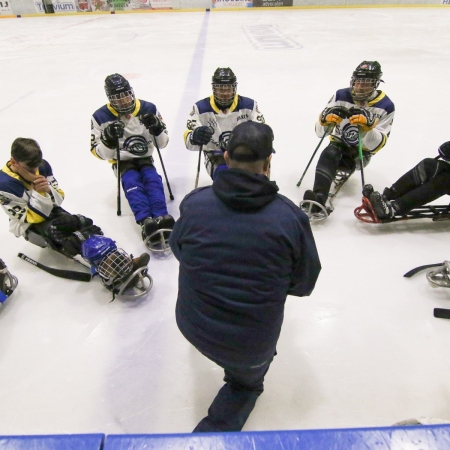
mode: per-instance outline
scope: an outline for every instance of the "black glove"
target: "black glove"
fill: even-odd
[[[439,156],[444,160],[446,161],[450,161],[450,141],[446,141],[448,142],[443,143],[438,149]]]
[[[352,125],[356,125],[360,127],[364,131],[368,131],[373,128],[374,128],[378,121],[378,118],[375,117],[373,113],[366,109],[357,107],[353,107],[348,110],[349,121]]]
[[[211,139],[214,133],[214,129],[212,127],[206,126],[201,126],[196,128],[195,128],[191,135],[190,139],[192,144],[197,145],[205,145],[210,142]]]
[[[153,136],[157,136],[166,128],[164,124],[156,115],[149,113],[148,113],[141,116],[140,115],[140,120],[142,124],[146,127]]]
[[[122,138],[124,135],[124,125],[122,121],[117,121],[109,124],[103,131],[101,135],[101,140],[103,144],[109,148],[116,148],[118,138]]]
[[[325,108],[321,114],[320,119],[320,123],[323,125],[327,125],[331,124],[333,125],[341,123],[343,119],[348,118],[348,110],[341,106],[333,106]]]

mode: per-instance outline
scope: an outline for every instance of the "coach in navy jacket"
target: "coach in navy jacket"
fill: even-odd
[[[304,213],[287,198],[279,194],[277,184],[266,177],[273,151],[273,134],[270,126],[250,121],[238,125],[232,132],[224,157],[230,169],[219,173],[212,186],[196,189],[185,197],[180,206],[180,218],[176,223],[170,237],[172,251],[180,263],[179,276],[179,288],[176,313],[178,327],[188,341],[206,356],[225,369],[225,383],[209,409],[208,414],[193,431],[236,431],[241,430],[263,388],[264,377],[274,356],[283,320],[286,295],[307,296],[313,291],[321,267],[308,219]]]

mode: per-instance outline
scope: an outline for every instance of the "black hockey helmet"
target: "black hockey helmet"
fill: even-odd
[[[350,84],[353,98],[356,100],[367,100],[377,88],[381,80],[382,74],[381,65],[376,61],[362,61],[353,72]],[[358,86],[354,87],[357,82]]]
[[[222,109],[226,109],[230,107],[233,102],[237,89],[237,79],[233,71],[229,68],[222,68],[218,67],[214,73],[212,79],[212,84],[214,100],[217,105]]]
[[[116,73],[106,77],[105,82],[105,91],[112,107],[121,114],[129,114],[134,111],[136,102],[133,90],[131,87],[129,82],[121,75]]]

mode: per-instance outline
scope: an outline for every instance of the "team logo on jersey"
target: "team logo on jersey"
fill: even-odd
[[[237,117],[237,121],[242,120],[248,119],[248,114],[244,114],[242,115]]]
[[[357,147],[359,142],[358,135],[358,127],[350,124],[350,122],[343,127],[342,132],[341,138],[347,145]]]
[[[129,136],[125,141],[123,147],[124,149],[132,154],[137,156],[141,156],[145,155],[148,151],[148,146],[147,142],[144,137],[140,136]]]
[[[219,145],[222,151],[226,151],[228,142],[230,138],[231,134],[231,131],[226,131],[222,133],[219,138]]]
[[[187,129],[190,130],[194,130],[196,127],[196,120],[188,120],[187,123]]]
[[[211,118],[211,119],[208,120],[208,126],[209,126],[215,129],[217,126],[217,122],[216,120]]]
[[[0,204],[3,205],[7,205],[12,202],[11,201],[11,200],[4,196],[0,194]]]

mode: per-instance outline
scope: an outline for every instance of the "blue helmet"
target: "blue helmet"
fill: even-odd
[[[82,243],[82,257],[92,265],[96,266],[108,255],[112,252],[117,249],[116,243],[111,239],[107,237],[99,235],[93,235]]]

